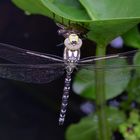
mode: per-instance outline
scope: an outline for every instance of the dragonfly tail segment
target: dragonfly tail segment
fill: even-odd
[[[66,113],[68,102],[69,94],[71,83],[71,73],[66,73],[65,81],[64,85],[65,84],[64,86],[62,100],[60,113],[59,120],[59,125],[63,125],[63,124],[65,120]]]

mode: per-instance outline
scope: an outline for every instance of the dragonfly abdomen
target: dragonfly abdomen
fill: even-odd
[[[63,91],[62,101],[60,113],[59,120],[59,125],[63,125],[65,119],[66,111],[68,103],[69,94],[71,83],[71,74],[67,73],[66,75],[64,88]]]

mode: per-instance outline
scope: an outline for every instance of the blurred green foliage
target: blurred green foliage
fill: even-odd
[[[66,135],[66,139],[69,140],[91,140],[96,139],[94,140],[98,139],[98,130],[97,132],[98,124],[98,117],[96,113],[95,114],[91,114],[91,115],[82,119],[81,120],[79,123],[70,125],[70,126],[67,131]],[[117,109],[118,108],[111,107],[107,107],[106,109],[107,115],[107,119],[109,122],[110,127],[111,131],[115,130],[119,125],[123,123],[126,119],[124,112]]]
[[[119,130],[122,134],[125,140],[139,140],[140,138],[140,117],[139,112],[138,110],[134,110],[130,112],[130,115],[128,119],[119,126]]]

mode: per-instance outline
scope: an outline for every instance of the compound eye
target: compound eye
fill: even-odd
[[[77,44],[79,39],[78,35],[74,34],[70,34],[68,38],[70,43],[76,45]]]

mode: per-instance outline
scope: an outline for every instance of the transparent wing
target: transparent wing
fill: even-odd
[[[140,65],[140,64],[136,63],[134,63],[134,59],[136,56],[136,55],[140,53],[140,51],[136,50],[132,51],[126,52],[125,53],[121,53],[113,55],[109,55],[100,57],[88,57],[80,60],[78,64],[78,68],[81,69],[86,69],[92,71],[104,69],[102,70],[107,71],[113,71],[115,69],[119,69],[119,70],[123,69],[127,69],[131,70],[135,69],[139,69]]]
[[[3,78],[16,80],[25,82],[30,83],[47,83],[52,81],[61,76],[64,72],[64,66],[61,64],[44,65],[33,65],[25,64],[27,65],[17,64],[0,64],[0,77]]]
[[[117,58],[105,59],[104,63],[102,64],[104,65],[98,65],[90,63],[84,63],[78,64],[77,69],[79,70],[77,71],[82,71],[82,74],[80,75],[81,79],[84,79],[82,80],[88,81],[87,77],[89,76],[86,75],[94,73],[95,76],[96,72],[102,72],[100,73],[104,72],[106,77],[110,78],[109,82],[111,83],[115,83],[117,81],[125,80],[129,79],[130,74],[137,69],[138,70],[140,70],[140,65],[135,65],[131,62],[127,61],[127,59],[123,58],[119,58],[119,57]],[[90,76],[88,77],[90,78]]]
[[[123,52],[125,53],[120,53],[112,55],[109,55],[98,57],[93,56],[84,58],[82,59],[80,59],[79,63],[84,64],[95,64],[96,61],[106,60],[111,59],[124,59],[131,60],[129,59],[133,60],[132,59],[137,52],[140,52],[139,50],[132,50],[134,51]]]
[[[95,99],[96,91],[97,90],[96,85],[97,77],[97,73],[100,74],[104,73],[104,77],[99,79],[98,80],[98,85],[100,82],[100,86],[104,86],[105,88],[106,98],[109,99],[116,97],[129,87],[129,83],[134,83],[135,85],[135,81],[134,77],[138,77],[139,81],[137,79],[137,82],[140,86],[140,66],[135,67],[131,66],[123,67],[124,66],[119,67],[115,67],[102,69],[97,69],[93,67],[95,66],[88,66],[88,68],[82,67],[77,73],[74,81],[73,88],[76,93],[79,94],[83,95],[83,96],[91,99],[91,98]],[[136,73],[138,73],[139,71],[139,74]],[[139,85],[138,87],[140,87]]]
[[[9,61],[16,63],[27,64],[46,64],[50,63],[63,62],[63,59],[60,57],[53,55],[37,52],[23,49],[15,47],[15,46],[10,45],[2,43],[0,43],[0,58],[2,58]]]
[[[87,69],[92,70],[92,71],[96,69],[96,70],[99,69],[105,69],[103,70],[108,69],[106,70],[113,69],[122,69],[128,67],[126,68],[131,68],[131,69],[135,67],[139,68],[138,67],[140,66],[139,64],[135,64],[134,65],[133,60],[137,53],[138,55],[140,52],[139,50],[133,50],[135,51],[124,52],[126,53],[121,53],[113,55],[109,55],[100,57],[88,57],[80,60],[78,64],[78,68],[83,69]],[[103,61],[102,62],[102,63],[99,62]]]
[[[138,51],[130,51],[132,52],[128,52],[114,55],[101,57],[92,57],[84,59],[81,60],[77,66],[78,71],[79,70],[76,76],[76,81],[74,85],[75,92],[82,95],[91,98],[93,96],[93,94],[90,96],[91,93],[94,93],[95,92],[96,78],[97,73],[100,74],[104,73],[104,77],[102,80],[104,79],[105,81],[104,82],[100,81],[105,87],[106,93],[106,98],[109,99],[114,97],[118,95],[124,91],[129,85],[129,83],[131,83],[135,82],[135,78],[133,77],[139,77],[139,82],[137,79],[137,82],[140,86],[140,52]]]
[[[138,51],[132,51],[127,53],[117,54],[116,55],[109,57],[98,57],[98,59],[96,59],[92,57],[82,60],[80,62],[77,66],[78,71],[75,78],[73,87],[76,93],[79,94],[83,95],[83,96],[91,99],[91,98],[95,99],[94,92],[95,94],[96,88],[96,80],[98,80],[98,83],[103,84],[105,88],[106,98],[109,99],[113,98],[117,96],[127,89],[130,92],[137,94],[140,92],[140,65],[140,52]],[[97,79],[97,74],[102,74],[103,72],[104,76],[105,77],[99,79],[98,77]],[[102,60],[102,63],[98,63],[101,62]]]

